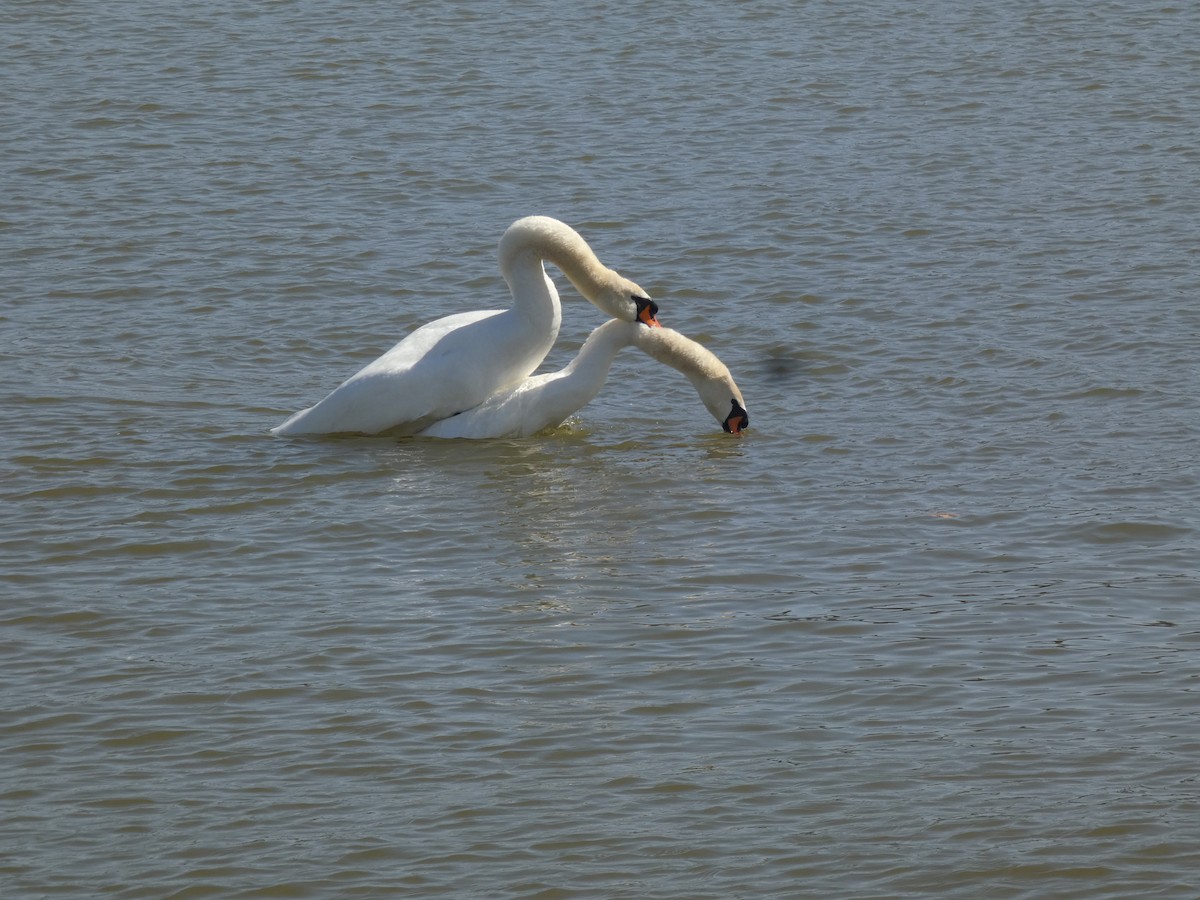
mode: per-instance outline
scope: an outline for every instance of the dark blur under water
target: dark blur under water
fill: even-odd
[[[0,883],[4,897],[581,896],[626,897],[1195,897],[1200,866],[1197,383],[1198,11],[1133,3],[611,3],[587,6],[220,2],[177,8],[126,0],[110,4],[10,3],[2,9],[0,177],[3,606],[0,610]],[[742,440],[718,433],[683,379],[626,350],[603,394],[564,429],[523,441],[273,440],[266,429],[317,399],[416,325],[446,313],[505,305],[494,245],[509,221],[536,212],[576,225],[603,259],[653,292],[665,322],[706,343],[733,369],[754,421]],[[565,327],[547,365],[561,367],[600,318],[561,278]]]

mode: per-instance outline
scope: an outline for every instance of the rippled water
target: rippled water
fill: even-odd
[[[0,183],[4,603],[0,612],[0,892],[7,896],[1193,897],[1200,868],[1200,726],[1197,423],[1200,11],[1115,2],[439,4],[121,3],[11,2],[0,9]],[[754,421],[742,440],[721,434],[678,374],[626,350],[606,390],[565,429],[524,441],[275,440],[266,429],[315,400],[415,325],[446,313],[505,304],[494,244],[513,218],[537,212],[576,224],[603,258],[653,292],[666,323],[704,341],[732,368]],[[600,319],[562,280],[565,328],[548,364],[560,367]]]

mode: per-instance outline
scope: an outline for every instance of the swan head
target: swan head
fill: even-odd
[[[723,430],[728,433],[740,434],[745,429],[749,427],[749,418],[748,413],[735,396],[731,399],[731,411],[722,422]]]
[[[694,373],[685,372],[707,409],[726,433],[739,434],[749,427],[749,415],[744,405],[743,396],[728,371],[722,364],[723,372]]]
[[[602,276],[597,278],[595,283],[590,285],[584,284],[577,285],[590,302],[614,318],[629,322],[640,321],[652,327],[660,327],[657,320],[658,306],[651,299],[648,293],[634,282],[622,276],[614,270],[609,270]]]
[[[651,327],[658,328],[662,327],[657,318],[659,306],[647,297],[632,296],[636,306],[636,321]]]
[[[551,262],[561,270],[583,296],[609,316],[628,322],[640,321],[653,326],[656,309],[647,292],[638,285],[602,263],[581,235],[563,222],[546,216],[528,216],[514,222],[501,237],[499,252],[501,268],[507,280],[509,270],[523,254]],[[648,314],[642,311],[647,308],[651,310]]]
[[[660,326],[656,329],[636,328],[634,338],[636,345],[650,356],[685,374],[707,409],[725,432],[739,434],[749,426],[749,415],[745,407],[743,396],[727,367],[707,348],[674,330]]]

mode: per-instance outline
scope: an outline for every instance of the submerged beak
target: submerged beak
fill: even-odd
[[[634,298],[637,306],[637,312],[636,316],[637,320],[650,327],[662,327],[657,318],[658,308],[657,304],[647,298]]]
[[[731,404],[731,411],[722,424],[724,431],[728,433],[739,434],[749,426],[749,419],[748,412],[740,405],[736,399],[732,399]]]

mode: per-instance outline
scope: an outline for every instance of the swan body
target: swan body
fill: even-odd
[[[497,392],[476,407],[431,425],[420,432],[421,436],[445,438],[493,438],[529,436],[559,424],[597,395],[619,350],[633,343],[652,357],[686,374],[704,403],[726,431],[739,431],[749,424],[742,396],[727,367],[705,347],[670,329],[611,320],[593,331],[572,361],[561,371],[530,377],[514,387]]]
[[[475,407],[496,392],[518,385],[538,367],[556,340],[561,320],[560,296],[543,263],[548,261],[560,269],[585,298],[611,317],[627,322],[653,322],[657,308],[639,286],[603,265],[577,231],[557,220],[540,215],[519,219],[506,230],[499,243],[499,266],[514,300],[509,309],[461,313],[444,317],[416,329],[377,359],[367,365],[314,406],[299,412],[271,430],[276,435],[347,433],[414,434],[433,423]]]

